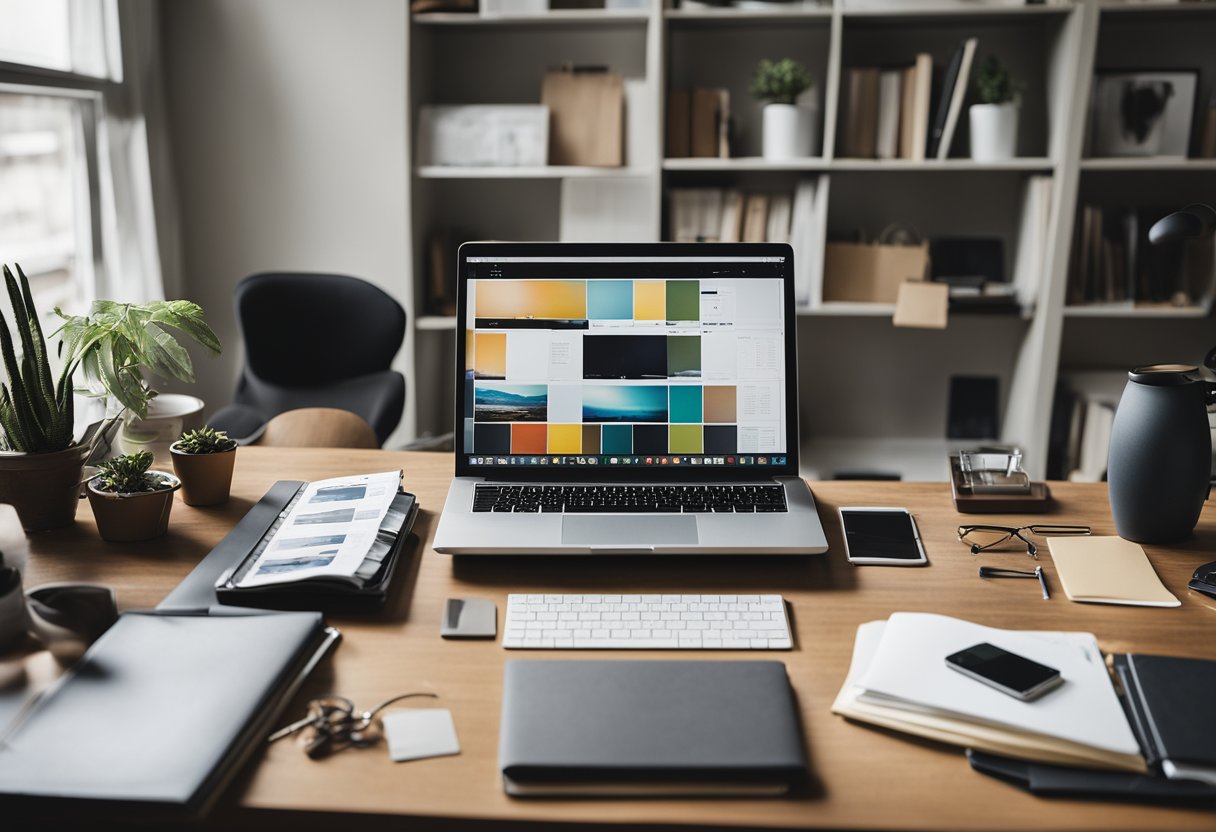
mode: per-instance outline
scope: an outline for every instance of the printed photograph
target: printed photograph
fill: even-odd
[[[475,388],[474,419],[478,422],[547,422],[547,386],[542,384],[509,384],[487,385],[478,384]]]
[[[326,535],[284,540],[279,541],[275,547],[276,550],[287,550],[341,545],[346,539],[345,533],[335,535]]]
[[[294,521],[294,525],[319,525],[337,523],[349,523],[353,521],[355,516],[354,508],[332,510],[297,516]]]
[[[591,422],[666,422],[668,415],[668,392],[666,386],[615,385],[585,386],[583,393],[583,421]]]
[[[309,504],[332,502],[340,502],[360,500],[366,496],[366,485],[350,485],[348,486],[333,486],[319,488],[309,501]]]
[[[1098,72],[1094,80],[1092,155],[1097,157],[1150,156],[1186,157],[1188,153],[1197,86],[1197,73],[1185,71]]]
[[[337,550],[325,550],[316,555],[304,557],[272,560],[264,561],[259,567],[256,574],[261,575],[279,574],[306,569],[321,568],[329,565],[337,555]]]

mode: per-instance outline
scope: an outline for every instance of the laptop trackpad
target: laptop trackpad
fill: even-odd
[[[562,544],[580,544],[596,546],[645,546],[665,544],[695,544],[699,541],[695,516],[629,516],[567,515],[563,517]]]

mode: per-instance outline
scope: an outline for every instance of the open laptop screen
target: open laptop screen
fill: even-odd
[[[526,469],[598,466],[597,472],[636,466],[675,469],[785,468],[789,461],[786,282],[790,266],[785,256],[555,257],[468,254],[463,258],[463,380],[458,402],[461,412],[458,448],[470,474],[507,467]]]

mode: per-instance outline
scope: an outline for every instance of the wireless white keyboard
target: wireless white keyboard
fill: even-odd
[[[765,650],[792,649],[792,640],[784,601],[781,595],[597,594],[509,594],[502,646],[513,649],[748,649]]]

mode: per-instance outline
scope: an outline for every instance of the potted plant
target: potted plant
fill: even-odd
[[[159,395],[150,385],[144,374],[191,383],[195,380],[190,356],[174,335],[174,330],[188,337],[216,356],[221,350],[217,337],[204,320],[202,308],[184,299],[136,304],[96,300],[88,316],[69,316],[56,309],[64,322],[59,329],[69,361],[79,362],[89,386],[84,392],[94,396],[106,396],[118,407],[118,415],[125,416],[119,448],[126,451],[153,450],[155,462],[169,465],[169,443],[183,431],[183,420],[202,410],[203,402],[195,397],[176,394]]]
[[[229,497],[237,445],[236,441],[229,438],[225,432],[215,430],[208,425],[196,430],[185,432],[170,448],[174,471],[181,480],[183,501],[190,506],[205,506],[224,503]]]
[[[172,474],[149,471],[154,456],[148,450],[116,457],[99,463],[99,472],[88,484],[88,495],[99,533],[103,539],[112,542],[140,541],[157,537],[165,533],[173,503],[173,494],[180,486],[180,480]]]
[[[1018,127],[1020,85],[1013,79],[1008,69],[994,56],[990,55],[979,69],[976,81],[976,90],[980,103],[972,105],[969,110],[971,155],[973,160],[983,162],[993,162],[1007,160],[1016,156]]]
[[[49,353],[24,271],[16,264],[17,278],[6,264],[3,271],[17,337],[15,342],[5,315],[0,312],[0,352],[3,358],[6,381],[0,387],[0,502],[13,504],[25,529],[35,531],[70,525],[74,521],[86,446],[74,441],[73,373],[77,363],[66,360],[56,382],[53,378]]]
[[[813,79],[804,66],[789,58],[777,61],[761,60],[751,84],[752,96],[765,103],[763,110],[763,158],[777,160],[812,156],[815,152],[815,124],[817,109],[813,104],[799,102],[799,96],[813,88]]]

